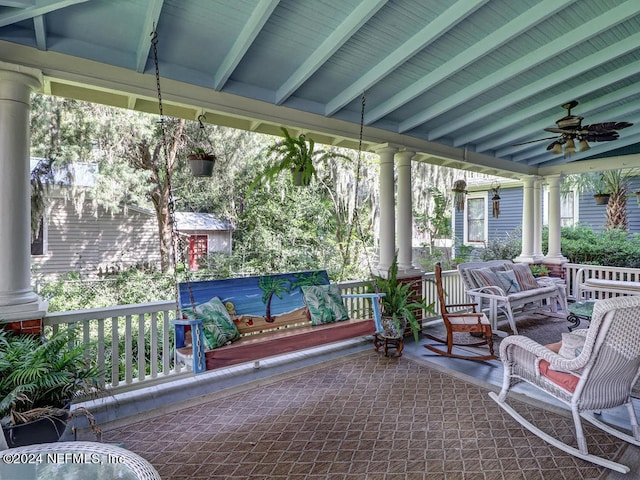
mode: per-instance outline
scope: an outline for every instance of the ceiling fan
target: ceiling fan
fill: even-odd
[[[564,154],[571,154],[576,152],[576,148],[575,141],[578,141],[578,151],[585,151],[591,148],[587,142],[596,142],[617,140],[620,137],[617,131],[633,125],[632,123],[624,122],[608,122],[598,123],[582,126],[583,117],[571,114],[571,109],[577,106],[579,102],[575,100],[561,105],[567,111],[567,115],[556,121],[557,127],[547,128],[543,130],[553,133],[559,134],[559,136],[544,138],[524,143],[530,143],[552,139],[555,140],[547,146],[546,150],[550,151],[554,154],[562,154],[564,145]]]

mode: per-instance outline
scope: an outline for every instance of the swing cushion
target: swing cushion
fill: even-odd
[[[306,286],[300,286],[302,291],[304,300],[307,307],[312,325],[316,325],[349,319],[348,313],[343,303],[338,285],[334,284],[328,285]]]
[[[222,302],[219,297],[213,297],[208,302],[195,306],[195,313],[193,308],[187,308],[181,309],[188,319],[202,319],[202,325],[205,351],[217,348],[230,343],[240,338],[240,333],[231,318],[228,311]]]

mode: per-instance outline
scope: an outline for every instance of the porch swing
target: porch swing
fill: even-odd
[[[212,280],[192,281],[186,267],[186,280],[178,283],[177,272],[174,268],[178,318],[170,322],[175,326],[176,362],[190,365],[193,373],[250,362],[258,369],[262,359],[342,341],[372,335],[380,328],[379,293],[358,293],[342,295],[337,284],[330,284],[327,272],[323,270]],[[181,239],[175,220],[170,171],[167,162],[165,120],[163,113],[157,50],[157,34],[154,29],[152,36],[163,146],[165,172],[169,191],[169,217],[172,227],[171,254],[176,265],[176,245]],[[343,303],[344,298],[362,298],[372,301],[373,318],[351,319]],[[361,125],[358,157],[357,182],[360,174],[362,131]]]

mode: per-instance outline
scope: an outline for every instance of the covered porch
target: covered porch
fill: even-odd
[[[238,371],[215,372],[210,382],[173,362],[170,321],[175,317],[175,301],[51,314],[31,286],[29,244],[29,96],[33,91],[156,113],[158,104],[154,70],[160,68],[166,115],[194,120],[204,114],[207,122],[277,135],[281,126],[313,135],[318,142],[357,149],[361,125],[360,96],[365,92],[366,108],[362,122],[362,148],[380,156],[380,223],[377,269],[386,272],[396,253],[403,275],[422,278],[424,298],[435,299],[429,279],[413,265],[411,162],[423,162],[511,178],[523,183],[522,246],[519,262],[556,264],[569,284],[569,299],[575,294],[571,283],[578,266],[568,265],[560,250],[560,185],[565,174],[640,166],[638,80],[640,8],[636,1],[612,2],[538,1],[534,6],[506,1],[437,1],[428,7],[417,1],[355,1],[299,2],[266,0],[258,2],[194,2],[186,6],[177,0],[131,2],[89,1],[34,2],[30,0],[0,1],[0,191],[4,192],[0,209],[0,249],[0,318],[26,332],[72,323],[80,325],[88,340],[90,330],[124,339],[125,350],[101,350],[96,361],[111,365],[104,380],[114,392],[97,411],[108,441],[121,442],[144,455],[157,430],[134,434],[124,427],[137,416],[166,410],[173,425],[180,425],[180,416],[169,411],[174,404],[218,392],[222,386],[237,387]],[[536,142],[563,112],[558,106],[578,96],[589,123],[622,120],[635,123],[615,141],[594,144],[591,150],[556,156]],[[266,382],[263,372],[289,374],[292,366],[313,368],[320,361],[372,349],[367,341],[281,360],[295,361],[254,371],[248,366],[251,381]],[[428,478],[418,462],[407,469],[332,471],[337,477]],[[539,206],[542,184],[549,185],[549,251],[541,252],[542,216]],[[168,478],[215,478],[208,470],[180,470],[179,459],[164,471]],[[537,470],[558,471],[559,462],[552,453],[542,465],[532,458],[497,468],[518,473],[526,462],[536,462]],[[447,273],[448,291],[453,299],[465,299],[456,271]],[[351,463],[371,445],[364,441],[349,458],[319,459],[319,463]],[[465,374],[485,379],[488,385],[501,376],[494,366]],[[149,34],[158,25],[160,60],[155,66]],[[281,460],[258,450],[251,463],[275,465]],[[187,448],[190,466],[216,460]],[[576,478],[597,478],[604,473],[580,464]],[[190,437],[196,437],[197,409],[187,410]],[[452,391],[470,399],[481,395],[466,384]],[[509,431],[502,439],[517,448],[522,432]],[[270,478],[285,474],[274,469],[251,472]],[[445,383],[446,379],[425,372],[425,382]],[[328,471],[287,471],[290,478]],[[362,291],[358,282],[341,286],[347,292]],[[489,447],[506,459],[501,442]],[[458,471],[476,472],[462,461]],[[202,441],[196,448],[209,451],[212,447]],[[445,428],[440,443],[450,446]],[[389,433],[390,442],[408,442]],[[164,436],[177,436],[176,430],[163,430]],[[440,459],[443,472],[453,466]],[[154,362],[135,352],[149,352]],[[143,332],[152,330],[148,345]],[[403,361],[390,367],[402,371]],[[424,457],[422,467],[436,459]],[[428,452],[428,443],[415,449]],[[215,473],[227,479],[229,472]]]

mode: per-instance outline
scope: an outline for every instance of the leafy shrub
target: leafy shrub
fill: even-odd
[[[511,232],[507,233],[505,237],[501,239],[493,239],[487,242],[485,246],[480,253],[480,258],[482,261],[497,260],[503,260],[501,259],[511,260],[519,256],[522,250],[521,231],[519,228]]]

